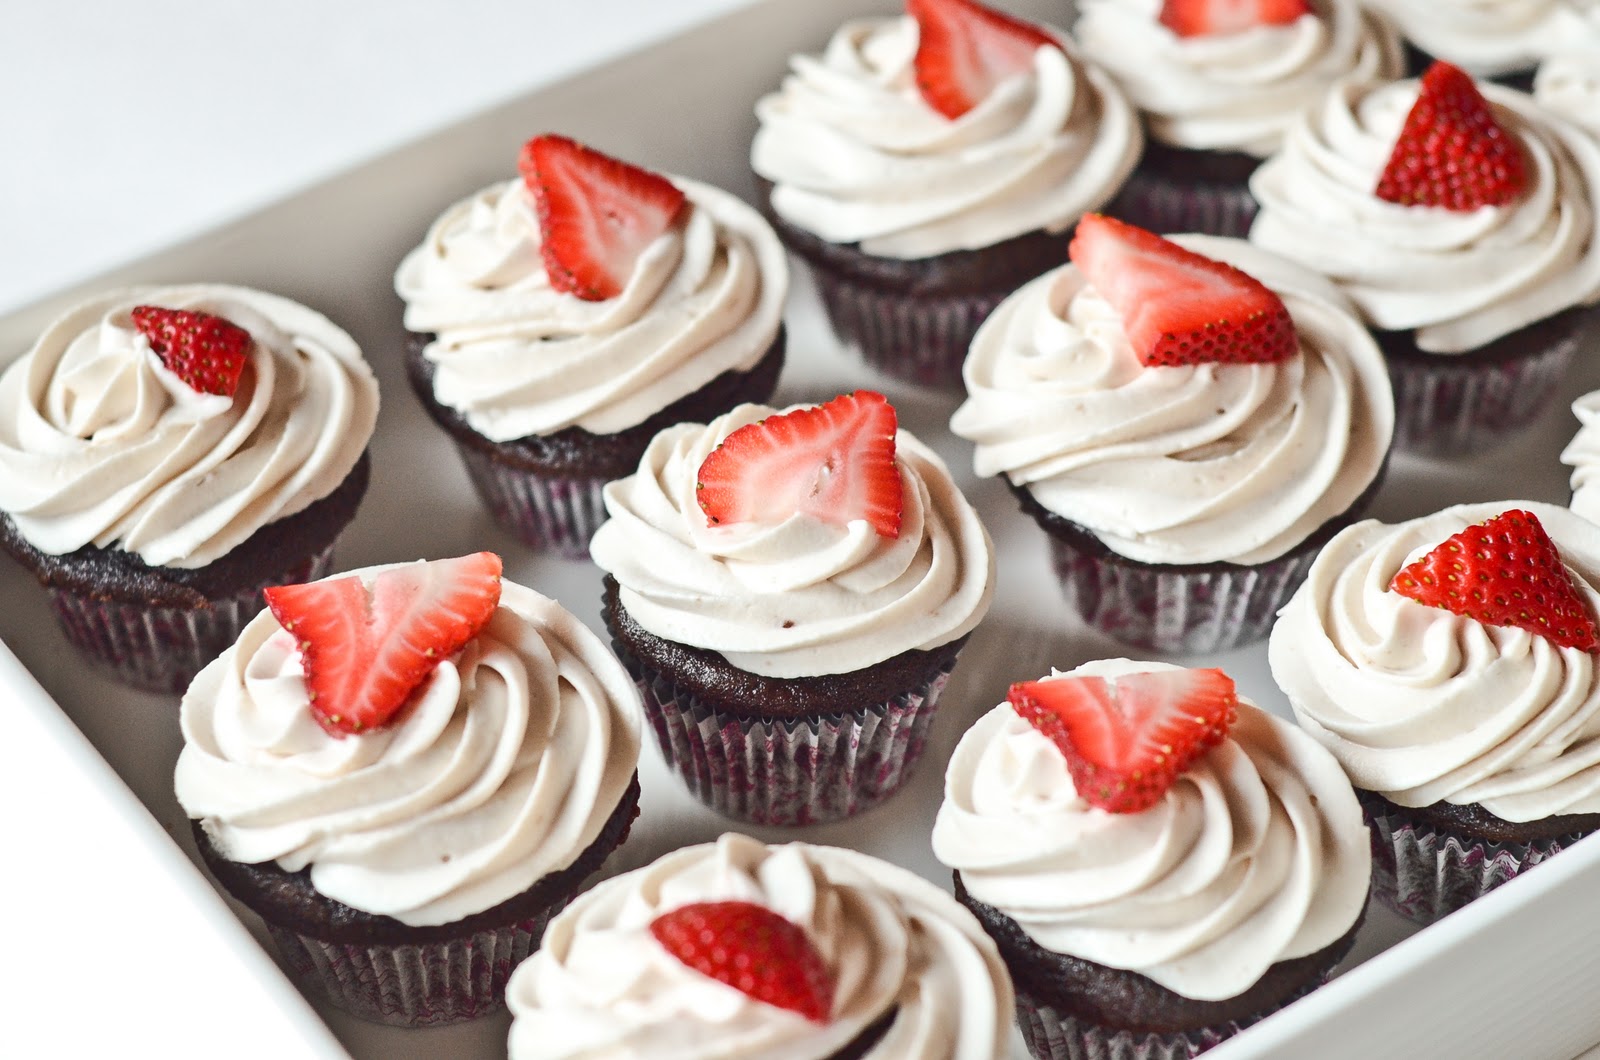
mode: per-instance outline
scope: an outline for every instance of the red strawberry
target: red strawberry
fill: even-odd
[[[663,176],[620,161],[560,135],[542,135],[529,140],[522,149],[518,166],[537,206],[542,237],[541,252],[552,287],[585,300],[598,301],[614,297],[622,291],[641,251],[675,224],[685,205],[685,194]]]
[[[1080,219],[1068,254],[1090,283],[1119,313],[1132,348],[1146,366],[1274,362],[1291,356],[1299,349],[1293,323],[1280,298],[1259,281],[1233,266],[1197,254],[1148,231],[1102,215],[1092,214]]]
[[[311,695],[311,710],[325,729],[335,736],[359,733],[384,725],[398,713],[412,693],[441,661],[455,653],[480,631],[499,604],[502,563],[497,554],[482,552],[469,556],[400,566],[378,573],[369,590],[356,576],[264,589],[268,605],[280,624],[296,638]]]
[[[1572,580],[1558,550],[1533,513],[1514,509],[1457,533],[1422,558],[1398,571],[1389,587],[1408,598],[1489,624],[1519,628],[1542,636],[1559,645],[1589,652],[1600,652],[1600,629]]]
[[[249,332],[221,317],[203,312],[142,305],[132,308],[131,315],[137,329],[147,340],[164,365],[197,392],[231,397],[236,391],[253,342]]]
[[[673,957],[700,973],[732,987],[761,1002],[794,1011],[812,1021],[826,1024],[832,1012],[834,984],[824,959],[802,928],[761,904],[730,900],[695,903],[662,913],[651,924],[651,933]]]
[[[913,61],[918,90],[929,105],[947,118],[956,120],[983,101],[998,83],[1010,76],[1031,69],[1035,52],[1042,46],[1060,47],[1057,41],[1035,25],[1018,20],[970,0],[907,0],[906,10],[919,26],[919,45]]]
[[[1110,678],[1091,676],[1064,677],[1014,684],[1007,694],[1014,711],[1054,742],[1064,755],[1079,796],[1113,814],[1139,812],[1155,804],[1192,761],[1221,741],[1236,718],[1237,697],[1233,681],[1217,668],[1132,673]]]
[[[1311,12],[1304,0],[1165,0],[1159,18],[1160,22],[1179,36],[1188,37],[1239,33],[1259,25],[1286,25]]]
[[[1422,75],[1419,95],[1407,117],[1375,192],[1378,198],[1408,206],[1437,206],[1464,213],[1486,205],[1503,205],[1519,197],[1527,185],[1526,162],[1518,143],[1501,127],[1469,74],[1447,63],[1438,60]]]
[[[840,525],[865,518],[882,537],[898,537],[902,510],[902,484],[895,458],[897,419],[893,406],[879,393],[863,390],[840,396],[821,405],[772,416],[741,427],[727,436],[700,466],[696,490],[698,502],[712,525],[751,521],[771,526],[800,511]]]

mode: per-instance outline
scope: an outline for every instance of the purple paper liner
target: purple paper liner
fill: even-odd
[[[756,824],[801,826],[848,818],[883,802],[901,788],[922,754],[937,702],[954,664],[954,658],[930,683],[849,714],[797,719],[756,719],[733,715],[703,703],[659,673],[638,677],[647,716],[666,762],[700,801],[725,816]]]
[[[609,479],[591,476],[567,477],[549,476],[495,460],[493,456],[469,445],[456,444],[472,484],[495,520],[532,549],[554,552],[569,559],[587,558],[590,539],[607,517],[602,491]]]
[[[100,598],[60,588],[49,589],[50,603],[65,636],[78,650],[124,684],[151,692],[179,693],[185,690],[197,672],[235,641],[244,627],[265,605],[261,590],[267,586],[299,583],[323,577],[332,572],[332,545],[317,555],[233,595],[211,600],[201,607],[151,606],[132,601]]]
[[[537,916],[499,929],[480,931],[465,938],[428,944],[376,945],[370,946],[322,941],[270,923],[267,931],[294,972],[306,982],[320,987],[333,1005],[371,1022],[412,1027],[444,1025],[473,1019],[503,1008],[506,983],[515,967],[537,949],[548,921],[568,904],[565,898]]]
[[[1114,201],[1106,207],[1105,213],[1140,227],[1162,234],[1196,232],[1239,238],[1246,238],[1258,210],[1258,204],[1244,184],[1199,181],[1177,182],[1137,167]]]

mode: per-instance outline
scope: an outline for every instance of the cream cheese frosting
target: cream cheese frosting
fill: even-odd
[[[1183,996],[1204,1000],[1233,998],[1254,984],[1273,963],[1317,952],[1346,935],[1365,907],[1371,872],[1369,839],[1357,800],[1337,762],[1304,734],[1241,697],[1236,721],[1225,740],[1193,762],[1154,806],[1140,813],[1110,814],[1079,798],[1061,750],[1004,702],[979,719],[962,738],[948,764],[944,797],[932,832],[935,857],[958,872],[969,894],[1016,921],[1032,940],[1049,950],[1140,974]],[[1069,675],[1101,677],[1177,668],[1164,663],[1105,658],[1084,664]]]
[[[540,252],[541,235],[534,198],[520,179],[495,184],[449,207],[431,227],[423,243],[404,258],[395,275],[395,290],[406,303],[404,322],[409,331],[434,336],[423,352],[435,368],[434,396],[491,441],[502,442],[576,426],[597,434],[620,433],[728,371],[749,371],[763,358],[778,335],[789,279],[787,257],[771,228],[756,211],[725,191],[695,181],[672,177],[689,202],[686,219],[644,249],[619,296],[592,302],[551,288]]]
[[[1573,468],[1570,478],[1572,496],[1569,506],[1571,510],[1593,522],[1600,523],[1600,390],[1580,396],[1572,405],[1572,410],[1580,424],[1579,430],[1560,455],[1561,462]]]
[[[1304,584],[1282,611],[1271,635],[1268,660],[1301,725],[1339,759],[1356,787],[1378,793],[1398,805],[1477,804],[1506,821],[1525,822],[1560,814],[1600,812],[1600,688],[1594,656],[1521,629],[1493,626],[1415,601],[1388,589],[1395,573],[1467,527],[1516,507],[1533,512],[1556,545],[1591,613],[1600,613],[1600,528],[1561,507],[1533,502],[1508,501],[1458,506],[1392,526],[1368,520],[1345,529],[1323,549]]]
[[[1298,354],[1277,363],[1145,368],[1132,351],[1117,312],[1068,264],[1020,288],[984,322],[963,368],[968,395],[951,420],[952,431],[975,442],[975,469],[982,476],[1004,474],[1049,510],[1090,530],[1112,551],[1136,561],[1171,564],[1218,562],[1254,564],[1280,556],[1354,503],[1378,474],[1389,448],[1394,421],[1392,392],[1381,353],[1340,294],[1322,278],[1239,240],[1191,235],[1174,238],[1183,247],[1243,269],[1281,296],[1300,340]]]
[[[1549,111],[1584,128],[1592,134],[1600,135],[1600,30],[1597,30],[1588,49],[1553,55],[1540,65],[1535,79],[1533,92],[1536,100]]]
[[[517,970],[507,987],[507,1004],[514,1016],[509,1044],[512,1060],[645,1057],[666,1060],[825,1060],[888,1014],[893,1022],[863,1057],[878,1060],[1002,1060],[1014,1004],[1010,980],[995,948],[975,919],[949,895],[909,872],[855,851],[795,843],[771,847],[731,832],[716,843],[685,848],[582,894],[550,924],[540,950]],[[695,901],[742,900],[766,906],[804,929],[835,979],[833,1016],[825,1026],[751,998],[682,964],[654,939],[649,926],[657,916]]]
[[[319,893],[355,908],[420,927],[453,922],[496,905],[571,864],[595,840],[636,774],[642,711],[633,681],[599,638],[553,601],[515,583],[503,582],[500,604],[478,635],[425,679],[407,708],[392,724],[357,735],[332,736],[313,718],[299,652],[269,610],[247,625],[239,640],[197,676],[180,707],[184,745],[176,767],[175,792],[186,813],[199,820],[221,856],[246,864],[274,861],[288,872],[306,868]],[[383,567],[350,572],[370,582]]]
[[[1182,37],[1160,22],[1161,0],[1083,0],[1074,33],[1083,50],[1112,75],[1144,117],[1150,138],[1180,148],[1242,152],[1262,158],[1276,150],[1299,112],[1319,102],[1336,80],[1347,78],[1361,84],[1398,77],[1402,72],[1400,41],[1392,26],[1362,9],[1355,0],[1313,0],[1314,12],[1285,25],[1261,25],[1239,33]]]
[[[879,535],[864,519],[838,525],[801,512],[771,527],[751,522],[711,526],[696,499],[697,471],[710,453],[730,432],[779,411],[746,403],[708,424],[681,424],[658,433],[648,447],[635,474],[607,484],[603,493],[609,518],[590,543],[593,560],[619,582],[621,603],[642,628],[660,638],[720,652],[733,666],[760,675],[783,678],[852,672],[910,650],[935,648],[969,633],[988,609],[994,586],[994,555],[987,531],[936,455],[904,429],[897,432],[896,455],[904,493],[901,530],[894,540]]]
[[[781,87],[756,103],[760,128],[751,147],[754,172],[774,183],[771,208],[785,220],[831,243],[854,244],[872,256],[910,260],[983,247],[1035,230],[1061,231],[1114,196],[1143,151],[1138,118],[1113,80],[1079,56],[1069,41],[1036,50],[1032,70],[1005,80],[968,113],[952,121],[930,107],[917,90],[912,62],[920,36],[915,20],[902,16],[848,21],[832,37],[821,56],[797,55]]]
[[[1409,207],[1379,199],[1374,192],[1419,89],[1417,80],[1368,87],[1343,82],[1291,129],[1283,148],[1253,174],[1249,187],[1261,206],[1249,240],[1330,276],[1343,289],[1374,328],[1415,331],[1416,346],[1431,353],[1463,353],[1592,298],[1600,291],[1600,238],[1597,234],[1596,204],[1600,202],[1600,141],[1551,116],[1525,94],[1493,84],[1479,85],[1501,127],[1522,147],[1527,164],[1529,188],[1512,203],[1459,212],[1436,207]]]
[[[1403,35],[1427,53],[1481,75],[1499,75],[1532,68],[1543,58],[1586,41],[1600,44],[1600,3],[1595,0],[1363,0],[1367,5],[1395,22]]]
[[[125,550],[153,566],[196,569],[219,559],[269,523],[297,513],[335,490],[358,462],[374,429],[379,403],[377,382],[352,338],[322,315],[287,299],[246,288],[216,284],[128,288],[103,293],[64,312],[0,378],[0,506],[30,545],[55,556],[89,545]],[[132,321],[131,310],[142,304],[217,314],[249,332],[253,342],[238,390],[232,397],[197,393],[166,368]]]

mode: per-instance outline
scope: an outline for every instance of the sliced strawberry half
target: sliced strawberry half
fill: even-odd
[[[771,525],[802,512],[839,525],[865,518],[882,537],[895,538],[899,533],[903,502],[901,476],[895,460],[896,412],[882,394],[863,390],[840,396],[821,405],[771,416],[733,431],[706,457],[699,470],[696,489],[697,500],[712,526],[748,522]]]
[[[1081,218],[1069,248],[1069,258],[1121,317],[1126,335],[1140,361],[1147,366],[1192,365],[1202,363],[1264,363],[1287,359],[1299,350],[1293,322],[1280,297],[1257,280],[1234,266],[1202,256],[1146,230],[1097,213]]]
[[[1221,741],[1236,718],[1238,701],[1233,680],[1216,668],[1131,673],[1114,677],[1070,676],[1014,684],[1007,697],[1015,712],[1044,734],[1061,750],[1079,795],[1093,805],[1114,813],[1137,813],[1156,803],[1181,773],[1199,756]]]
[[[1527,164],[1518,142],[1501,127],[1470,75],[1450,64],[1438,60],[1422,75],[1418,97],[1407,117],[1375,191],[1377,198],[1407,206],[1433,206],[1462,212],[1509,203],[1519,197],[1527,186]]]
[[[222,317],[199,311],[173,309],[149,305],[138,305],[130,312],[136,328],[145,338],[166,367],[197,392],[232,397],[236,391],[253,343],[250,333]]]
[[[552,287],[591,302],[615,297],[624,287],[641,252],[676,223],[686,204],[685,194],[665,177],[621,161],[560,135],[542,135],[529,140],[522,149],[518,167],[535,200],[541,229],[541,252]]]
[[[1234,34],[1262,25],[1287,25],[1312,11],[1303,0],[1165,0],[1159,16],[1159,21],[1179,36],[1188,37]]]
[[[1034,54],[1040,46],[1060,47],[1058,42],[1040,28],[970,0],[907,0],[906,10],[919,26],[919,41],[913,64],[918,89],[926,102],[945,117],[956,120],[983,101],[1001,80],[1032,68]]]
[[[661,914],[651,924],[651,933],[673,957],[695,970],[764,1003],[796,1012],[813,1022],[827,1023],[832,1011],[834,983],[824,959],[803,929],[765,906],[745,901],[728,900],[689,904]]]
[[[327,731],[336,736],[366,732],[392,721],[414,691],[439,663],[460,650],[486,623],[500,600],[502,563],[497,554],[482,552],[470,556],[404,565],[380,572],[369,588],[354,576],[264,589],[267,603],[279,623],[296,638],[311,696],[311,711]]]
[[[1422,604],[1438,607],[1486,624],[1519,628],[1542,636],[1559,645],[1591,652],[1600,651],[1600,628],[1574,583],[1557,548],[1533,513],[1515,508],[1457,533],[1420,559],[1399,570],[1391,582],[1390,589]]]

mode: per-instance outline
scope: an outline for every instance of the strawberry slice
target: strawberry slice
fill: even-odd
[[[560,135],[541,135],[526,142],[519,157],[519,170],[536,203],[541,231],[541,251],[550,283],[557,290],[591,302],[612,298],[622,292],[639,256],[648,245],[672,227],[685,209],[685,194],[663,176],[616,159]]]
[[[1304,0],[1165,0],[1158,20],[1179,36],[1190,37],[1235,34],[1261,25],[1287,25],[1312,12]]]
[[[919,25],[919,44],[913,62],[917,86],[925,101],[942,115],[954,121],[982,102],[1000,81],[1032,68],[1034,54],[1040,46],[1060,47],[1058,41],[1035,25],[1018,20],[971,0],[907,0],[906,11]]]
[[[1103,215],[1093,214],[1080,219],[1068,254],[1090,283],[1117,312],[1134,351],[1145,366],[1193,365],[1203,363],[1264,363],[1287,359],[1299,350],[1293,322],[1281,299],[1258,280],[1230,265],[1200,255],[1148,231]]]
[[[145,338],[166,367],[197,392],[232,397],[236,391],[253,343],[251,333],[222,317],[199,311],[173,309],[140,304],[130,312],[136,328]]]
[[[839,525],[865,518],[880,535],[893,539],[899,535],[903,499],[901,477],[895,458],[896,412],[883,395],[862,389],[819,405],[769,417],[734,430],[704,460],[698,472],[696,495],[710,525],[750,522],[771,526],[799,512]]]
[[[834,983],[825,960],[802,928],[767,907],[747,901],[728,900],[694,903],[662,913],[650,924],[652,934],[672,956],[695,971],[734,988],[759,1001],[795,1012],[816,1023],[827,1023],[833,1007]]]
[[[1233,680],[1218,669],[1179,669],[1127,674],[1115,677],[1067,676],[1014,684],[1007,695],[1014,711],[1050,739],[1062,751],[1080,798],[1111,813],[1135,813],[1154,805],[1192,761],[1221,741],[1235,719],[1238,701]]]
[[[1600,650],[1600,628],[1573,582],[1557,548],[1533,513],[1515,508],[1457,533],[1420,559],[1399,570],[1390,583],[1390,589],[1413,600],[1488,624],[1519,628],[1542,636],[1558,645],[1593,653]]]
[[[1498,123],[1470,75],[1448,63],[1437,61],[1422,75],[1418,97],[1407,117],[1375,191],[1377,198],[1407,206],[1434,206],[1465,213],[1486,205],[1501,206],[1518,198],[1527,186],[1527,166],[1520,146]]]
[[[464,557],[408,564],[379,572],[369,588],[354,576],[264,589],[267,603],[280,624],[297,639],[315,718],[333,736],[362,733],[390,722],[437,664],[453,655],[481,630],[498,605],[501,588],[502,559],[493,553],[482,552]]]

